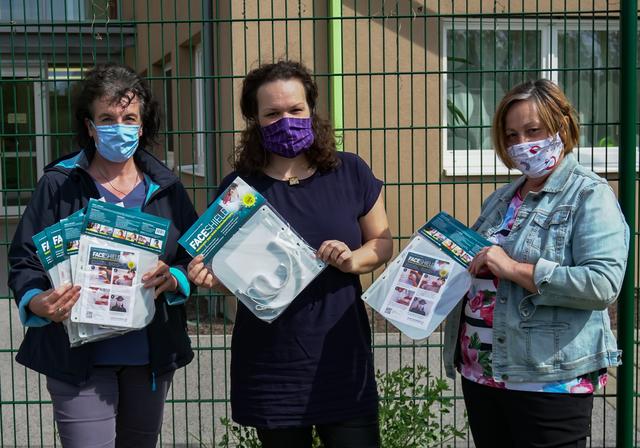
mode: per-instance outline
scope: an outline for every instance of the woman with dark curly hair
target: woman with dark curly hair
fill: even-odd
[[[190,284],[185,273],[189,257],[177,243],[178,238],[198,217],[179,179],[147,150],[155,142],[160,122],[158,106],[147,84],[131,68],[116,64],[99,65],[86,74],[75,96],[76,140],[81,150],[54,162],[46,167],[14,236],[9,254],[11,268],[9,282],[19,308],[20,319],[28,329],[16,358],[18,362],[46,376],[59,436],[64,447],[112,446],[155,447],[161,426],[164,403],[175,369],[189,363],[193,357],[185,322],[183,304],[190,295]],[[99,198],[171,220],[165,251],[156,268],[142,276],[143,287],[156,289],[156,311],[153,321],[145,328],[116,337],[71,348],[62,322],[70,316],[71,309],[79,296],[80,285],[65,284],[54,290],[38,258],[31,237],[50,225],[85,207],[91,198]],[[106,283],[117,282],[107,274]]]
[[[381,192],[382,184],[358,155],[336,152],[334,132],[329,123],[317,115],[317,87],[307,69],[297,62],[282,61],[261,66],[248,74],[243,83],[241,109],[247,125],[243,132],[233,160],[235,170],[220,185],[221,192],[239,175],[266,198],[303,238],[317,250],[317,256],[330,265],[307,287],[275,321],[266,324],[240,303],[233,334],[231,369],[231,399],[233,419],[240,424],[256,427],[264,447],[311,447],[313,425],[326,447],[379,447],[376,388],[371,353],[370,327],[362,300],[359,274],[371,272],[391,257],[392,243]],[[189,277],[196,285],[221,288],[214,274],[207,269],[199,255],[189,264]]]

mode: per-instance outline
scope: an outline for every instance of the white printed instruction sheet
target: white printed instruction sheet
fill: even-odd
[[[441,323],[466,293],[471,283],[471,277],[467,270],[469,263],[481,248],[491,244],[475,232],[442,211],[416,231],[407,245],[394,260],[390,262],[385,270],[362,295],[363,300],[406,335],[413,339],[422,339],[428,337]]]
[[[451,262],[426,255],[409,251],[404,258],[402,266],[397,272],[393,287],[387,296],[382,307],[382,315],[396,321],[420,328],[426,327],[433,316],[433,310],[435,305],[440,299],[442,291],[446,283],[451,267]]]
[[[88,249],[88,257],[83,277],[83,300],[79,301],[80,307],[79,313],[81,322],[122,327],[129,327],[132,323],[132,318],[136,294],[134,285],[139,284],[138,259],[138,254],[136,250],[118,250],[101,246],[91,245]]]

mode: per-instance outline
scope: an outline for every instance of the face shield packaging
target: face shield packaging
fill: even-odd
[[[260,319],[270,322],[277,318],[306,286],[326,267],[325,263],[316,258],[314,249],[306,243],[268,203],[265,198],[238,177],[178,241],[192,257],[203,254],[205,263],[219,280],[248,308]]]
[[[73,276],[76,267],[80,236],[84,219],[84,212],[81,210],[60,221],[62,229],[62,235],[64,243],[64,255],[69,261],[73,280]]]
[[[407,336],[413,339],[423,339],[430,335],[461,300],[471,285],[471,277],[467,270],[469,263],[482,247],[491,245],[491,243],[444,212],[440,212],[416,232],[402,252],[388,265],[386,269],[367,290],[361,298]]]
[[[150,323],[155,313],[155,292],[153,288],[143,288],[141,279],[144,274],[157,266],[158,257],[163,253],[170,223],[166,219],[92,199],[88,206],[81,232],[74,282],[82,286],[80,297],[72,311],[71,318],[73,322],[123,328],[142,328]]]
[[[121,329],[91,324],[78,323],[68,319],[63,322],[67,331],[71,347],[75,347],[80,345],[121,335],[132,330],[126,329]],[[70,264],[72,276],[72,280],[75,281],[77,260],[81,233],[84,220],[84,211],[81,210],[60,221],[62,232],[64,248],[64,255]]]
[[[38,257],[48,276],[54,288],[58,287],[62,284],[56,266],[56,261],[52,242],[46,229],[31,237],[35,245]]]
[[[57,288],[66,283],[72,283],[72,277],[71,268],[69,260],[64,253],[64,238],[60,222],[52,226],[35,235],[33,239],[36,246],[38,256],[50,279],[53,288]],[[68,334],[70,342],[78,341],[77,330],[70,320],[68,318],[62,322]]]

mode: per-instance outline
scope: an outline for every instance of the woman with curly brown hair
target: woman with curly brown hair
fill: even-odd
[[[371,272],[391,257],[392,243],[381,192],[382,184],[357,155],[336,152],[334,132],[329,123],[316,114],[317,88],[307,68],[296,62],[282,61],[263,65],[249,73],[244,80],[240,106],[247,125],[234,156],[234,170],[220,185],[221,192],[239,175],[266,198],[303,238],[318,251],[316,256],[330,264],[291,304],[280,317],[271,323],[262,322],[240,303],[232,339],[231,396],[233,419],[240,424],[256,427],[264,447],[311,447],[313,425],[326,447],[378,447],[377,394],[371,354],[370,327],[361,296],[362,290],[358,275]],[[200,256],[189,264],[189,278],[200,286],[220,288],[218,280],[204,265]]]
[[[169,169],[149,152],[155,144],[160,127],[160,111],[148,83],[130,67],[109,62],[86,72],[74,95],[75,139],[79,150],[51,163],[45,169],[15,232],[8,257],[11,268],[9,280],[26,334],[16,357],[17,362],[45,376],[58,435],[64,448],[109,447],[156,447],[163,419],[164,404],[175,370],[188,364],[194,356],[186,329],[184,304],[190,295],[191,286],[187,279],[186,270],[190,257],[177,242],[181,234],[195,222],[197,215],[182,183]],[[147,327],[111,338],[71,347],[62,322],[70,317],[71,310],[79,297],[81,285],[63,284],[55,289],[38,258],[32,236],[49,226],[85,208],[91,199],[99,199],[167,219],[171,221],[164,252],[155,268],[135,280],[145,288],[155,288],[155,316]],[[98,275],[107,288],[133,284],[136,273],[131,269],[119,277],[103,266]],[[123,297],[114,293],[111,311],[124,312],[127,306]],[[109,293],[104,298],[107,307]]]

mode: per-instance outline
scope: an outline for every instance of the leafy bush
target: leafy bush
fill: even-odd
[[[450,413],[449,409],[453,404],[453,398],[443,396],[443,392],[449,391],[448,383],[444,379],[431,377],[425,365],[414,368],[406,367],[384,374],[378,371],[377,378],[380,395],[379,417],[382,442],[381,446],[386,448],[429,447],[437,445],[441,446],[458,438],[464,438],[464,428],[458,430],[454,424],[441,424],[441,416]]]
[[[447,382],[440,378],[431,377],[425,365],[414,367],[404,367],[388,373],[378,372],[376,376],[380,398],[379,412],[381,443],[382,448],[402,448],[413,447],[420,448],[436,446],[447,446],[457,438],[464,438],[464,427],[459,429],[453,424],[441,424],[442,416],[450,413],[450,408],[453,404],[453,398],[442,396],[449,388]],[[234,424],[229,419],[221,418],[221,422],[227,431],[217,446],[222,447],[235,446],[245,448],[261,448],[255,429]],[[323,448],[322,443],[314,430],[313,448]]]

